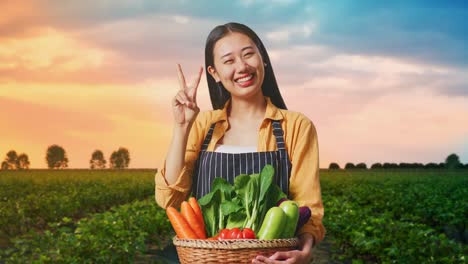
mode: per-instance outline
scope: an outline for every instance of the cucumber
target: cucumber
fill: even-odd
[[[286,223],[286,215],[281,207],[271,207],[266,214],[263,222],[259,232],[258,231],[257,237],[264,240],[275,239],[280,238]]]

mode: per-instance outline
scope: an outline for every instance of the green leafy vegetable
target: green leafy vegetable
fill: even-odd
[[[254,232],[258,232],[266,213],[271,207],[275,206],[278,200],[287,197],[276,184],[273,184],[274,168],[270,165],[266,165],[262,170],[260,174],[254,174],[250,175],[244,174],[238,175],[234,180],[234,186],[230,185],[227,181],[221,178],[216,178],[213,183],[212,191],[200,199],[199,203],[202,209],[207,228],[207,232],[209,236],[214,236],[221,230],[225,228],[251,228]]]
[[[202,208],[203,216],[205,223],[205,227],[207,234],[207,236],[213,236],[208,234],[212,234],[216,233],[217,227],[217,220],[218,216],[217,212],[219,211],[220,190],[216,190],[214,191],[209,193],[200,199],[198,202],[201,208]]]

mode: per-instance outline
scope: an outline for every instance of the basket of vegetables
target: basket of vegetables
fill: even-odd
[[[249,263],[258,255],[270,256],[278,251],[287,251],[299,248],[299,242],[295,235],[299,228],[308,221],[311,215],[310,209],[306,207],[299,207],[297,203],[286,199],[286,196],[277,185],[273,183],[274,170],[272,166],[268,165],[258,174],[247,175],[243,174],[236,177],[233,186],[221,178],[216,178],[213,183],[212,191],[198,200],[192,197],[181,204],[180,212],[172,207],[168,207],[166,211],[170,221],[176,233],[173,242],[176,247],[181,263]]]

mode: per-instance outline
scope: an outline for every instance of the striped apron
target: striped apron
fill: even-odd
[[[289,195],[289,178],[291,170],[291,164],[285,146],[283,132],[280,121],[272,120],[273,132],[276,139],[277,149],[276,151],[242,153],[226,153],[207,151],[208,146],[211,140],[216,123],[212,124],[205,138],[198,158],[195,167],[192,184],[192,193],[195,198],[198,199],[210,192],[213,182],[216,177],[220,177],[226,179],[230,184],[234,184],[234,178],[240,174],[252,174],[259,173],[265,165],[269,164],[273,166],[275,170],[274,181],[282,190],[285,194]]]

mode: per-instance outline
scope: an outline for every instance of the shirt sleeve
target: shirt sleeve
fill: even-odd
[[[179,208],[181,203],[188,198],[192,187],[192,179],[194,167],[197,159],[203,138],[203,131],[200,119],[201,114],[200,112],[190,131],[185,154],[185,162],[181,172],[174,184],[168,184],[165,174],[166,166],[165,161],[161,170],[156,173],[155,178],[155,199],[158,205],[164,208],[171,206]]]
[[[305,233],[310,233],[314,238],[316,244],[323,240],[326,231],[322,223],[322,219],[324,215],[324,210],[321,197],[321,191],[319,175],[319,163],[318,142],[316,130],[312,122],[305,117],[296,131],[297,138],[293,142],[293,147],[290,152],[292,166],[290,180],[290,193],[291,199],[295,200],[301,206],[308,206],[311,210],[312,215],[308,222],[300,229],[298,235]]]

